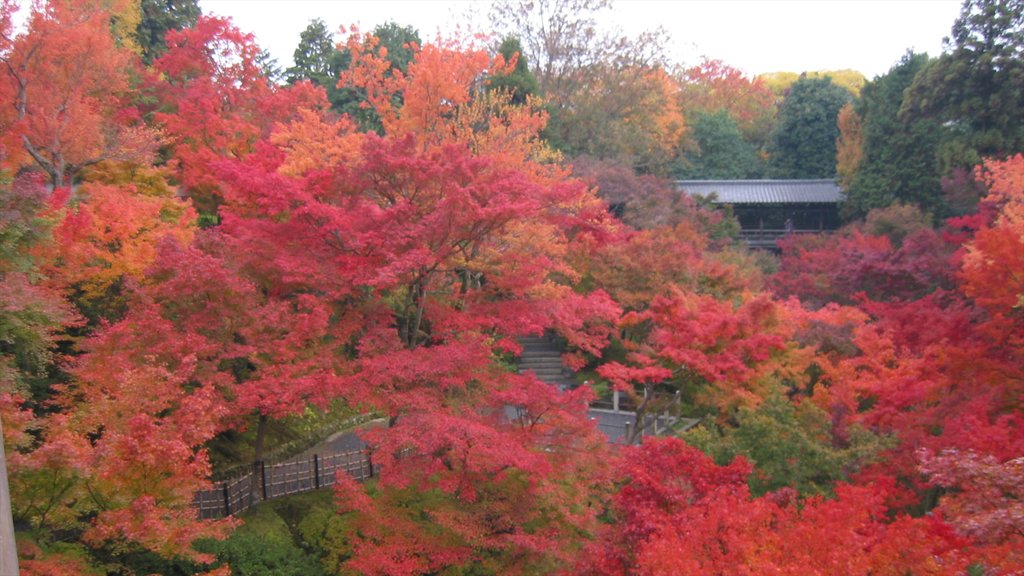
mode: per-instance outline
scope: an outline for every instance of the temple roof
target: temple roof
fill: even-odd
[[[843,201],[842,191],[835,181],[830,179],[818,180],[676,180],[677,189],[692,195],[697,195],[706,197],[715,194],[715,204],[834,204]]]

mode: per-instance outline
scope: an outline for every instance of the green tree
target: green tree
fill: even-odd
[[[886,207],[896,203],[914,203],[924,211],[936,214],[943,212],[943,201],[940,183],[940,169],[936,158],[942,127],[934,120],[926,117],[916,118],[899,115],[906,90],[920,71],[928,65],[928,55],[909,52],[886,73],[865,85],[855,106],[855,112],[861,119],[863,139],[863,155],[846,191],[847,199],[842,209],[847,217],[861,217],[873,209]]]
[[[791,87],[781,105],[777,123],[771,134],[769,146],[770,162],[770,176],[777,178],[830,178],[835,176],[836,141],[839,135],[837,120],[838,112],[853,97],[847,90],[832,83],[830,78],[809,78],[803,75]]]
[[[512,72],[504,75],[496,75],[489,80],[489,90],[504,91],[511,93],[512,103],[518,105],[524,104],[528,96],[538,95],[539,85],[537,79],[530,70],[527,58],[523,51],[520,41],[514,37],[506,37],[497,50],[507,62],[516,57],[516,66]]]
[[[193,27],[201,14],[201,10],[198,4],[198,0],[141,0],[141,18],[137,31],[136,39],[142,51],[143,61],[148,64],[161,55],[166,51],[165,35],[167,31]]]
[[[675,172],[676,177],[686,179],[745,179],[762,177],[764,169],[754,146],[744,140],[736,123],[724,109],[712,113],[700,112],[693,114],[689,123],[690,135],[700,149],[683,154],[683,163]]]
[[[741,408],[736,418],[737,426],[720,430],[713,426],[697,428],[686,434],[685,441],[709,454],[719,465],[731,463],[736,456],[744,456],[755,464],[755,470],[748,480],[752,493],[759,495],[790,486],[805,495],[821,495],[830,493],[835,482],[843,480],[892,442],[860,428],[851,428],[841,439],[833,430],[828,414],[808,400],[795,405],[780,392],[774,392],[758,408]]]
[[[322,87],[329,88],[331,84],[337,82],[337,51],[332,35],[322,19],[316,17],[300,34],[300,41],[293,53],[294,64],[285,71],[287,81],[291,84],[301,80],[308,80]]]
[[[947,127],[939,153],[943,168],[974,167],[982,157],[1011,155],[1024,149],[1024,0],[966,0],[952,29],[952,38],[945,38],[945,53],[921,70],[911,86],[903,110],[909,118],[931,118]]]

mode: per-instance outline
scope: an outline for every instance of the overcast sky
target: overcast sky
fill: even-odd
[[[752,75],[769,72],[855,69],[872,78],[887,71],[909,48],[936,56],[959,11],[960,0],[803,0],[799,1],[743,0],[617,0],[613,20],[630,33],[663,25],[674,39],[668,51],[676,62],[695,63],[701,55],[717,58]],[[322,18],[332,30],[352,23],[367,31],[390,20],[417,28],[425,41],[438,35],[451,36],[457,23],[474,22],[477,30],[487,31],[486,13],[490,2],[483,0],[199,0],[204,13],[231,17],[241,30],[254,33],[260,45],[271,52],[283,68],[289,66],[300,33],[313,18]]]

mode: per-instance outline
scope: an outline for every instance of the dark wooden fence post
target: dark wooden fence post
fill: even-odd
[[[314,485],[317,490],[321,487],[319,462],[318,455],[314,453],[313,457],[314,477]]]
[[[265,502],[268,499],[267,494],[267,483],[265,462],[259,461],[262,484],[262,498]]]
[[[223,495],[224,503],[225,517],[229,516],[231,515],[230,504],[230,494],[228,485],[228,481],[222,484],[223,488]]]
[[[368,477],[372,478],[374,475],[372,456],[371,451],[368,446],[365,450],[366,460],[368,468]]]

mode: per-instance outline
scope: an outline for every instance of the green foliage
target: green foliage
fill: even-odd
[[[260,576],[271,574],[278,576],[316,576],[324,573],[315,557],[308,554],[295,542],[289,525],[279,512],[278,507],[263,503],[244,517],[245,524],[239,528],[225,541],[208,543],[208,549],[216,554],[219,560],[230,565],[234,576]]]
[[[164,53],[166,49],[165,34],[170,30],[175,30],[193,27],[202,12],[197,0],[141,0],[141,18],[137,31],[136,39],[142,50],[143,61],[148,64]]]
[[[904,239],[922,230],[932,229],[931,218],[915,206],[903,204],[895,204],[886,208],[873,210],[865,217],[863,229],[866,233],[872,236],[887,236],[894,247],[900,247],[903,243]]]
[[[300,518],[296,526],[296,532],[303,548],[319,556],[324,571],[330,574],[335,574],[341,571],[343,563],[352,556],[352,545],[348,537],[352,529],[351,524],[352,514],[339,514],[328,498],[322,506],[312,507]]]
[[[528,96],[535,95],[539,93],[539,84],[534,74],[530,71],[528,62],[519,40],[513,36],[504,39],[497,50],[507,62],[516,57],[516,66],[511,73],[492,77],[488,83],[488,89],[492,90],[510,92],[512,104],[521,105],[525,104]]]
[[[920,71],[929,65],[928,55],[908,52],[889,72],[868,83],[863,89],[854,110],[862,118],[863,156],[847,191],[847,199],[843,206],[843,212],[846,217],[860,217],[873,209],[886,207],[894,203],[912,203],[931,213],[943,213],[943,198],[939,180],[939,166],[936,156],[942,128],[935,120],[925,117],[901,116],[900,111],[904,104],[904,95]]]
[[[712,113],[702,112],[695,113],[689,121],[690,136],[695,140],[699,150],[686,153],[682,156],[683,164],[676,172],[675,176],[682,179],[750,179],[762,177],[764,168],[753,145],[744,140],[736,123],[724,109]]]
[[[828,414],[807,400],[795,405],[780,392],[775,392],[756,409],[742,408],[736,418],[737,425],[723,430],[711,425],[693,429],[684,436],[686,441],[707,453],[718,463],[725,465],[741,454],[755,464],[755,471],[748,480],[752,493],[759,495],[790,486],[804,495],[830,495],[834,483],[844,479],[889,444],[888,440],[858,428],[850,429],[844,446],[835,439]]]
[[[42,401],[49,390],[49,376],[54,367],[56,338],[63,326],[72,322],[74,315],[62,298],[40,285],[40,276],[33,250],[49,239],[51,222],[44,216],[46,191],[43,186],[23,181],[12,185],[5,173],[0,175],[0,391],[8,393],[30,391],[36,400]]]
[[[337,51],[332,35],[322,19],[317,18],[311,21],[309,25],[300,33],[300,41],[293,53],[294,65],[285,71],[286,78],[289,84],[302,80],[308,80],[320,86],[327,88],[337,82],[338,70],[336,69],[337,59],[335,55]]]
[[[1024,149],[1024,2],[1020,0],[966,0],[952,29],[952,37],[946,39],[945,53],[922,69],[910,87],[903,109],[908,118],[931,118],[947,127],[940,151],[944,171],[958,167],[974,167],[982,157],[1011,155]]]
[[[835,176],[836,141],[839,135],[837,120],[838,112],[851,98],[851,94],[845,89],[832,83],[831,78],[814,79],[803,76],[793,84],[781,105],[777,124],[771,133],[769,146],[770,164],[770,175],[775,178],[792,179],[829,178]]]

